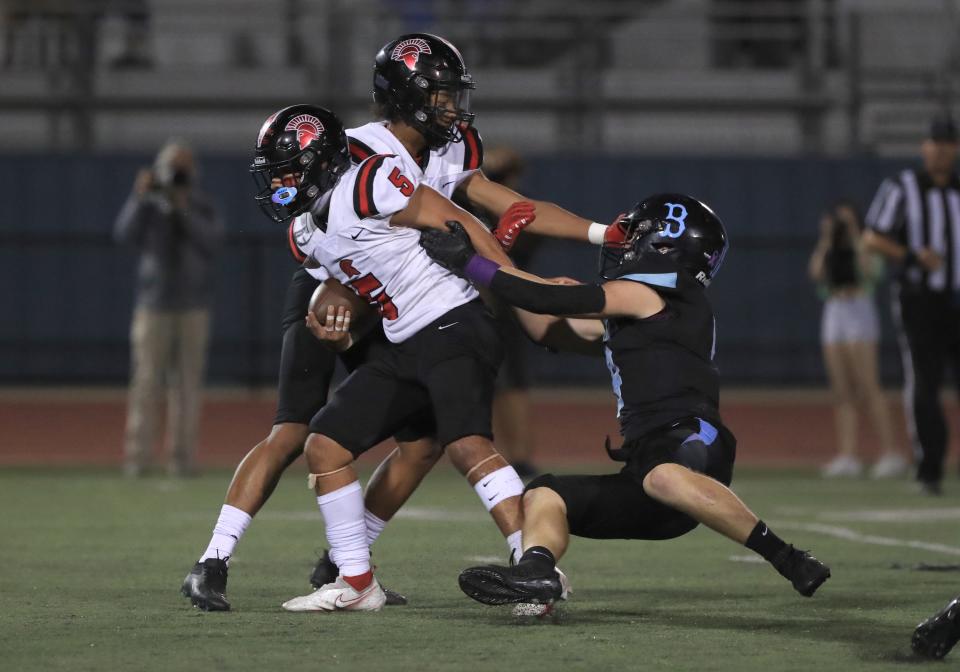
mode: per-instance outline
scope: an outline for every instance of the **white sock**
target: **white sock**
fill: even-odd
[[[209,544],[199,561],[202,562],[211,557],[228,560],[233,555],[234,549],[253,518],[249,514],[235,507],[226,504],[222,507]]]
[[[366,508],[364,513],[367,532],[367,541],[369,546],[372,546],[382,532],[387,523],[387,522],[374,514],[367,509]]]
[[[341,576],[357,576],[370,571],[370,556],[364,512],[363,494],[359,481],[355,481],[330,493],[318,496],[317,501],[326,526],[326,535],[331,551],[331,556],[339,567]]]
[[[514,563],[518,562],[523,553],[522,540],[522,530],[518,530],[505,538],[510,549],[513,560]]]

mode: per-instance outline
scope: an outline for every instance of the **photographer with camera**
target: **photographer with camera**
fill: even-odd
[[[822,470],[823,477],[857,477],[863,473],[863,464],[857,454],[857,403],[862,404],[883,453],[870,471],[873,478],[888,478],[904,474],[909,462],[895,447],[889,412],[879,380],[878,365],[879,321],[872,291],[882,271],[880,259],[865,248],[861,239],[862,225],[858,212],[851,203],[841,202],[822,215],[819,240],[809,262],[809,276],[819,287],[824,298],[821,326],[821,339],[825,364],[835,402],[835,434],[838,453]]]
[[[223,236],[223,225],[209,199],[195,189],[196,165],[191,149],[181,141],[169,141],[159,152],[152,168],[144,168],[137,175],[132,193],[115,221],[115,239],[136,249],[139,255],[135,305],[131,329],[131,376],[125,445],[125,475],[140,476],[146,468],[158,434],[162,392],[167,391],[168,419],[169,474],[179,477],[193,473],[209,327],[209,310],[213,294],[214,257]]]

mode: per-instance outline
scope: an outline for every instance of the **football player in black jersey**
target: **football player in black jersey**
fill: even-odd
[[[736,440],[719,415],[719,376],[714,364],[715,328],[713,312],[703,290],[720,268],[729,243],[721,221],[708,207],[687,195],[661,194],[644,199],[609,228],[601,251],[599,284],[560,285],[477,256],[457,223],[448,224],[451,232],[432,231],[421,233],[422,244],[436,261],[486,287],[512,305],[536,315],[594,317],[594,338],[601,337],[617,400],[623,444],[607,453],[626,464],[619,473],[599,476],[541,476],[527,485],[524,496],[523,555],[515,567],[487,566],[469,568],[460,574],[460,586],[468,596],[487,604],[530,602],[550,603],[560,596],[561,586],[555,571],[556,560],[566,551],[570,534],[592,538],[664,539],[682,536],[701,523],[764,556],[803,596],[811,596],[830,575],[830,569],[808,553],[783,542],[728,487],[732,477]],[[548,345],[559,322],[556,317],[542,318],[539,333]]]

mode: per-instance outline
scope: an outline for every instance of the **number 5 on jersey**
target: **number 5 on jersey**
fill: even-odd
[[[388,178],[391,183],[400,191],[403,196],[408,197],[412,196],[414,192],[414,186],[410,180],[404,175],[400,171],[398,167],[394,167]]]

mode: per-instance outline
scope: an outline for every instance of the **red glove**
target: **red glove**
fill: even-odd
[[[509,252],[519,236],[520,232],[536,219],[535,204],[528,201],[517,201],[512,204],[503,214],[499,220],[493,234],[500,244],[504,251]]]

